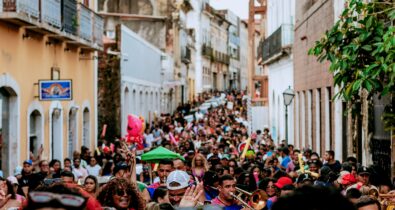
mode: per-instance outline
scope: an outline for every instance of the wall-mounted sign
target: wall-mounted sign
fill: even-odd
[[[39,99],[42,100],[48,100],[46,101],[55,100],[72,100],[72,80],[39,80]]]

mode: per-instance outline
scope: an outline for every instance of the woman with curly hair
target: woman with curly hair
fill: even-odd
[[[193,159],[192,161],[192,165],[191,167],[193,176],[197,178],[201,182],[204,175],[204,173],[208,171],[209,168],[207,160],[202,154],[198,153],[197,153]]]
[[[145,206],[145,202],[143,198],[138,191],[137,186],[133,185],[127,180],[123,178],[114,178],[107,183],[102,189],[99,194],[97,198],[101,205],[107,207],[112,207],[118,210],[144,210]]]

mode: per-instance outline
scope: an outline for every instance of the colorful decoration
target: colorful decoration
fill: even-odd
[[[248,138],[245,143],[245,147],[244,145],[243,151],[241,157],[243,160],[245,157],[247,152],[250,147],[251,142],[251,138]]]
[[[145,126],[144,119],[145,118],[135,116],[135,115],[130,114],[129,116],[128,114],[127,134],[125,139],[128,144],[136,144],[136,146],[137,150],[141,150],[144,149],[143,142],[143,135]]]

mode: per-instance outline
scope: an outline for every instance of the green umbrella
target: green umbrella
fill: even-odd
[[[173,152],[161,146],[149,152],[142,155],[141,158],[142,161],[157,162],[158,162],[163,159],[179,159],[186,160],[180,154]]]

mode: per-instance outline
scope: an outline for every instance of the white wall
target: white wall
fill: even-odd
[[[192,3],[193,10],[190,11],[187,15],[187,28],[190,28],[195,30],[195,45],[194,45],[196,52],[197,53],[193,54],[196,57],[193,59],[195,62],[193,63],[194,65],[195,75],[195,93],[198,94],[202,92],[203,92],[203,74],[202,53],[203,35],[202,28],[204,27],[202,24],[203,15],[202,12],[202,1],[200,0],[190,1],[191,5]]]
[[[343,129],[342,125],[343,117],[343,108],[342,101],[337,99],[334,103],[335,103],[335,121],[336,123],[334,124],[335,128],[335,134],[334,132],[335,138],[335,157],[337,160],[342,161],[343,146],[343,142],[347,140],[343,138]],[[334,15],[335,23],[339,18],[339,17],[344,9],[345,0],[335,0],[334,3]],[[334,90],[335,91],[334,95],[338,93],[339,89],[337,86]]]
[[[164,74],[169,71],[171,75],[172,65],[166,65],[167,63],[162,60],[163,57],[167,57],[164,53],[147,42],[126,27],[122,26],[122,34],[121,53],[122,57],[121,64],[121,107],[121,129],[122,135],[126,135],[127,117],[130,114],[144,117],[147,122],[152,121],[155,112],[159,114],[161,112],[160,101],[160,97],[155,98],[156,102],[155,104],[150,94],[160,96],[162,86],[164,77],[169,75]]]
[[[297,0],[268,0],[267,2],[268,6],[267,17],[267,35],[271,34],[275,31],[283,24],[294,24],[295,22],[295,1]]]
[[[269,105],[270,124],[270,128],[274,127],[277,132],[276,138],[277,137],[279,141],[285,138],[285,107],[282,93],[290,86],[293,88],[293,65],[291,57],[286,57],[270,65],[269,66],[269,101],[271,102]],[[290,144],[294,144],[293,114],[294,110],[293,106],[294,102],[293,101],[289,107],[288,105],[288,141]]]
[[[248,85],[248,30],[244,23],[241,23],[240,26],[240,87],[243,91]]]

